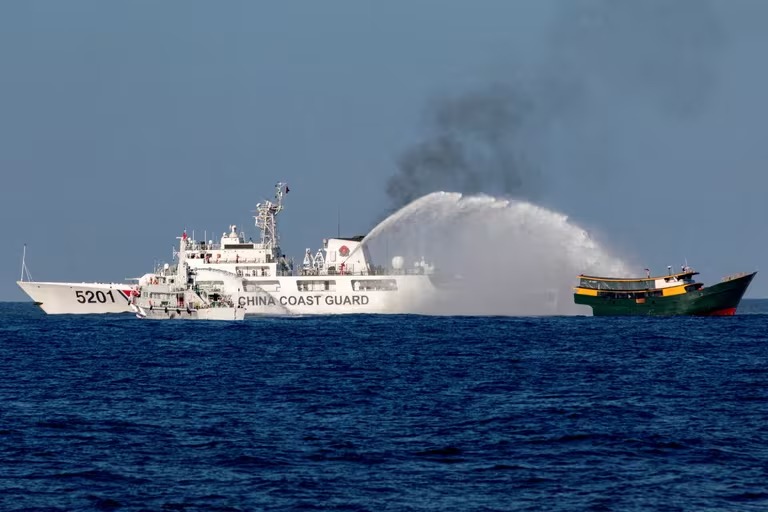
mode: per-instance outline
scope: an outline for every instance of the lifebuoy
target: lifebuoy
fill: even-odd
[[[349,253],[349,249],[346,245],[342,245],[339,250],[340,255],[344,257],[346,257]]]

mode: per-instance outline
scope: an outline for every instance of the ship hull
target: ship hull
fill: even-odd
[[[756,273],[752,273],[735,278],[695,291],[673,296],[648,298],[644,300],[629,298],[612,298],[574,294],[575,303],[592,307],[593,316],[727,316],[734,315],[743,295]]]
[[[385,279],[394,282],[393,290],[366,290],[356,286],[354,282],[365,281],[365,276],[334,276],[329,279],[319,279],[332,281],[337,289],[316,291],[303,289],[299,284],[308,280],[295,276],[282,276],[274,279],[243,281],[235,280],[227,284],[227,293],[231,294],[235,305],[244,310],[247,316],[366,314],[426,314],[435,296],[436,289],[427,275],[396,275],[392,276],[371,276],[370,279]],[[17,283],[33,301],[47,314],[85,314],[132,313],[130,297],[132,285],[100,283],[37,282],[20,281]]]
[[[195,320],[218,321],[242,321],[245,317],[245,309],[241,308],[221,307],[216,308],[208,308],[188,311],[184,308],[173,308],[153,309],[141,308],[140,312],[135,315],[140,319],[157,320]]]
[[[18,281],[17,283],[26,294],[47,314],[90,314],[123,313],[131,312],[130,304],[131,285],[116,283],[79,283]]]
[[[235,305],[245,308],[247,316],[300,315],[371,314],[418,314],[427,312],[436,291],[427,275],[396,275],[394,276],[375,276],[374,280],[382,278],[393,283],[392,289],[363,289],[354,285],[356,281],[366,281],[364,276],[333,276],[333,280],[336,290],[320,290],[304,289],[298,284],[306,279],[294,276],[280,278],[279,289],[270,289],[269,285],[260,286],[257,280],[248,284],[248,291],[238,290],[232,294]]]

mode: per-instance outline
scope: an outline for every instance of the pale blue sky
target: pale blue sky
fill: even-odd
[[[653,13],[638,13],[628,4],[629,19],[609,18],[619,26],[594,38],[570,23],[599,0],[572,3],[552,0],[412,1],[120,2],[0,1],[0,210],[6,247],[0,265],[0,300],[27,300],[17,285],[23,243],[28,245],[28,264],[36,280],[111,281],[144,274],[156,259],[166,260],[182,228],[221,233],[231,222],[252,229],[252,209],[283,179],[291,188],[281,226],[285,253],[300,259],[306,246],[316,250],[323,237],[335,234],[339,208],[344,234],[365,234],[392,205],[385,190],[402,153],[429,136],[424,109],[440,99],[474,94],[496,83],[526,88],[540,105],[527,130],[530,157],[542,178],[535,192],[536,201],[569,215],[614,249],[658,270],[686,259],[710,281],[740,270],[763,270],[768,258],[768,240],[765,235],[768,146],[766,135],[768,73],[765,64],[768,11],[760,0],[721,0],[705,13],[675,13],[657,26]],[[569,88],[567,105],[548,106],[550,83]],[[768,277],[759,275],[747,296],[768,297]],[[698,11],[705,0],[696,0],[685,7]]]

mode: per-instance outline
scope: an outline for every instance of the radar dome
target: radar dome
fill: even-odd
[[[404,266],[404,260],[402,256],[396,256],[392,258],[392,265],[393,269],[398,270],[402,270]]]

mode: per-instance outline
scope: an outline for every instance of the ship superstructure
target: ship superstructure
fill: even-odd
[[[287,186],[283,183],[277,183],[273,200],[262,201],[256,205],[255,225],[261,233],[257,242],[249,239],[232,224],[218,242],[193,240],[184,232],[180,238],[175,265],[145,276],[139,281],[140,289],[163,273],[182,275],[188,272],[194,276],[195,284],[200,290],[221,289],[231,296],[235,306],[243,307],[249,315],[270,314],[401,313],[407,313],[435,289],[430,278],[431,266],[418,261],[411,270],[405,268],[403,258],[395,256],[390,269],[374,265],[362,236],[327,238],[316,252],[307,247],[300,267],[282,253],[279,242],[278,216],[284,209],[284,196]]]

